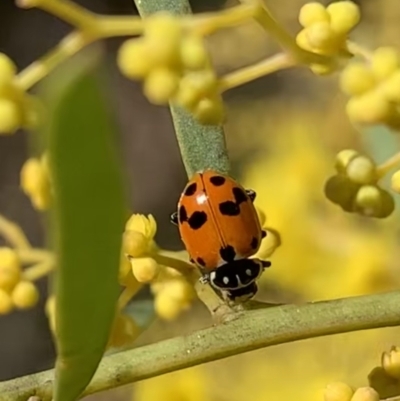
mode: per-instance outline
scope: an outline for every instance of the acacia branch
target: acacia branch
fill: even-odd
[[[91,394],[189,367],[266,347],[305,339],[355,331],[400,325],[400,291],[381,294],[355,297],[297,305],[287,305],[247,311],[234,320],[187,335],[170,339],[105,357],[102,362],[92,382],[83,395]],[[52,393],[53,369],[28,376],[0,383],[0,401],[25,401],[31,396],[39,396],[42,401],[50,401]]]

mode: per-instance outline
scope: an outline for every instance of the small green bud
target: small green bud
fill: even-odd
[[[376,211],[380,209],[381,205],[381,193],[378,187],[371,185],[367,185],[361,187],[357,193],[355,200],[355,207],[361,211],[365,215],[373,216],[376,212]]]
[[[359,184],[369,184],[373,183],[376,178],[376,167],[372,160],[365,156],[358,156],[349,162],[347,166],[346,171],[347,175],[352,182]]]
[[[352,401],[379,401],[380,399],[379,395],[376,391],[376,390],[371,387],[361,387],[356,390],[351,400]]]
[[[385,352],[382,354],[381,361],[382,366],[387,374],[392,377],[396,379],[400,379],[400,348],[398,347],[393,346],[389,352]]]
[[[324,191],[327,198],[332,202],[336,204],[341,206],[344,210],[349,212],[353,211],[353,207],[354,199],[360,186],[351,181],[348,177],[342,174],[338,174],[329,178],[325,185]]]
[[[351,387],[345,383],[339,382],[334,382],[329,384],[328,384],[324,392],[324,400],[327,401],[350,401],[353,395],[353,391]]]
[[[348,165],[352,160],[358,156],[360,156],[358,152],[352,149],[346,149],[339,152],[336,157],[335,168],[339,173],[346,173],[346,169]]]
[[[391,215],[393,212],[395,208],[395,203],[393,197],[390,193],[383,189],[380,189],[381,193],[381,205],[380,209],[376,215],[373,217],[381,218],[385,218]]]
[[[395,206],[394,201],[391,195],[386,191],[376,186],[371,185],[367,185],[361,187],[357,193],[354,203],[354,209],[363,215],[378,218],[384,218],[389,216],[393,211]]]

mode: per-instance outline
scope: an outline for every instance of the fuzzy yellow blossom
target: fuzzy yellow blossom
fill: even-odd
[[[151,214],[147,216],[140,214],[133,214],[126,223],[125,227],[125,231],[123,235],[123,249],[125,253],[131,257],[139,257],[149,252],[153,244],[153,239],[157,230],[157,224],[154,218]]]
[[[141,258],[131,258],[130,261],[133,274],[137,281],[141,283],[148,283],[152,281],[156,278],[159,273],[161,268],[153,258],[149,257],[143,257]]]
[[[213,70],[201,36],[184,30],[180,18],[165,12],[158,12],[145,19],[145,27],[143,37],[139,39],[130,39],[121,46],[118,56],[118,64],[122,73],[130,79],[143,79],[143,88],[145,96],[154,104],[161,105],[173,102],[187,109],[202,123],[208,125],[217,125],[224,121],[224,109],[221,95],[218,90],[217,79]]]
[[[34,307],[37,303],[39,299],[39,293],[37,288],[32,282],[26,281],[20,281],[13,290],[11,294],[12,301],[16,308],[21,309],[28,309]]]
[[[327,401],[349,401],[351,400],[354,393],[351,387],[345,383],[339,382],[334,382],[327,385],[324,392],[324,400]]]
[[[21,170],[20,177],[20,184],[22,189],[27,196],[29,196],[34,207],[39,210],[47,210],[51,203],[51,184],[46,159],[29,158],[24,164]]]
[[[158,276],[151,284],[151,289],[155,298],[155,309],[158,316],[165,320],[175,320],[184,310],[188,309],[195,296],[194,288],[180,272],[170,267],[163,266]]]
[[[118,313],[114,321],[109,340],[106,348],[119,348],[125,346],[131,345],[134,341],[139,335],[141,331],[140,327],[136,323],[130,316]]]
[[[381,360],[381,364],[386,373],[393,378],[398,379],[400,379],[400,348],[398,347],[393,346],[390,350],[389,352],[384,352],[382,355]]]
[[[376,390],[371,387],[363,387],[356,389],[351,399],[351,401],[379,401],[380,399],[379,395],[376,391]]]
[[[342,52],[347,50],[346,40],[349,33],[359,22],[360,18],[360,14],[358,6],[354,3],[350,1],[339,1],[331,4],[326,9],[322,4],[315,2],[305,4],[300,10],[299,17],[299,21],[303,28],[297,35],[296,39],[297,45],[305,50],[332,57],[340,56]],[[321,75],[329,74],[337,68],[337,63],[335,59],[329,64],[314,64],[310,66],[311,70],[315,73]]]
[[[166,320],[173,320],[177,318],[181,312],[187,309],[194,297],[194,289],[189,283],[183,280],[170,280],[155,296],[155,310],[160,317]]]
[[[38,118],[37,101],[31,96],[25,93],[17,84],[15,78],[17,68],[11,59],[3,53],[0,53],[0,135],[8,135],[12,134],[21,127],[27,127],[29,128],[37,124]]]
[[[381,47],[374,51],[369,64],[358,62],[351,63],[345,68],[341,74],[340,83],[341,90],[350,96],[346,108],[347,114],[352,121],[362,124],[386,124],[390,127],[397,129],[400,123],[400,114],[399,110],[400,100],[400,54],[397,49],[390,47]]]
[[[123,234],[122,250],[126,257],[130,265],[130,272],[132,272],[134,279],[141,283],[148,283],[154,280],[160,271],[160,267],[155,260],[151,256],[151,252],[155,249],[155,244],[153,239],[157,230],[157,223],[152,215],[145,216],[140,214],[133,214],[126,223],[125,230]],[[120,270],[120,276],[124,282],[128,277],[128,267],[125,263],[121,263]]]
[[[51,330],[52,333],[55,333],[55,309],[56,305],[55,304],[56,300],[54,295],[51,295],[47,300],[45,306],[45,312],[49,322],[49,326]]]
[[[0,53],[0,134],[13,134],[22,124],[22,111],[20,105],[14,100],[13,86],[13,82],[16,72],[16,67],[12,60],[3,53]]]
[[[21,274],[21,270],[20,261],[17,254],[13,249],[5,247],[1,247],[0,250],[0,289],[10,293],[14,288],[20,280]]]
[[[153,240],[157,230],[157,225],[156,221],[152,215],[150,214],[146,216],[141,214],[133,214],[126,223],[125,228],[127,230],[132,230],[141,233],[149,241]]]
[[[13,310],[13,303],[10,294],[4,290],[0,288],[0,315],[5,315],[9,313]]]
[[[370,158],[350,149],[347,149],[337,154],[335,166],[337,174],[329,178],[325,185],[325,194],[329,200],[342,207],[344,211],[358,213],[367,216],[379,218],[384,218],[390,215],[394,209],[394,201],[392,196],[385,190],[379,187],[377,183],[378,177],[375,163]]]
[[[391,186],[392,190],[396,192],[396,193],[400,193],[400,170],[398,170],[392,175],[391,180]]]

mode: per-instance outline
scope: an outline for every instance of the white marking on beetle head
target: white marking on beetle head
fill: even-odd
[[[206,203],[208,198],[206,194],[205,193],[201,193],[203,194],[198,195],[196,200],[197,200],[198,205],[199,204],[204,204]]]
[[[246,269],[246,271],[245,271],[248,276],[251,276],[252,275],[252,271],[250,269]]]
[[[226,286],[229,282],[229,278],[226,276],[224,276],[222,282],[223,280],[223,282]]]

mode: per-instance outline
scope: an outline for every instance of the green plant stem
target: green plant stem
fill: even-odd
[[[195,173],[207,169],[212,169],[221,173],[228,174],[230,171],[230,164],[226,149],[225,136],[222,126],[204,126],[198,123],[193,116],[183,109],[174,105],[170,105],[171,112],[176,135],[184,165],[189,178]],[[146,17],[158,11],[163,10],[177,15],[190,14],[191,10],[188,0],[135,0],[135,3],[141,16]]]
[[[400,325],[400,291],[297,305],[287,305],[254,310],[243,312],[239,319],[233,320],[220,325],[195,332],[189,335],[170,339],[105,357],[91,383],[86,390],[84,396],[174,371],[266,347],[316,337],[362,330]],[[0,401],[26,401],[30,396],[37,395],[44,401],[51,401],[54,370],[50,370],[28,376],[0,383]]]

